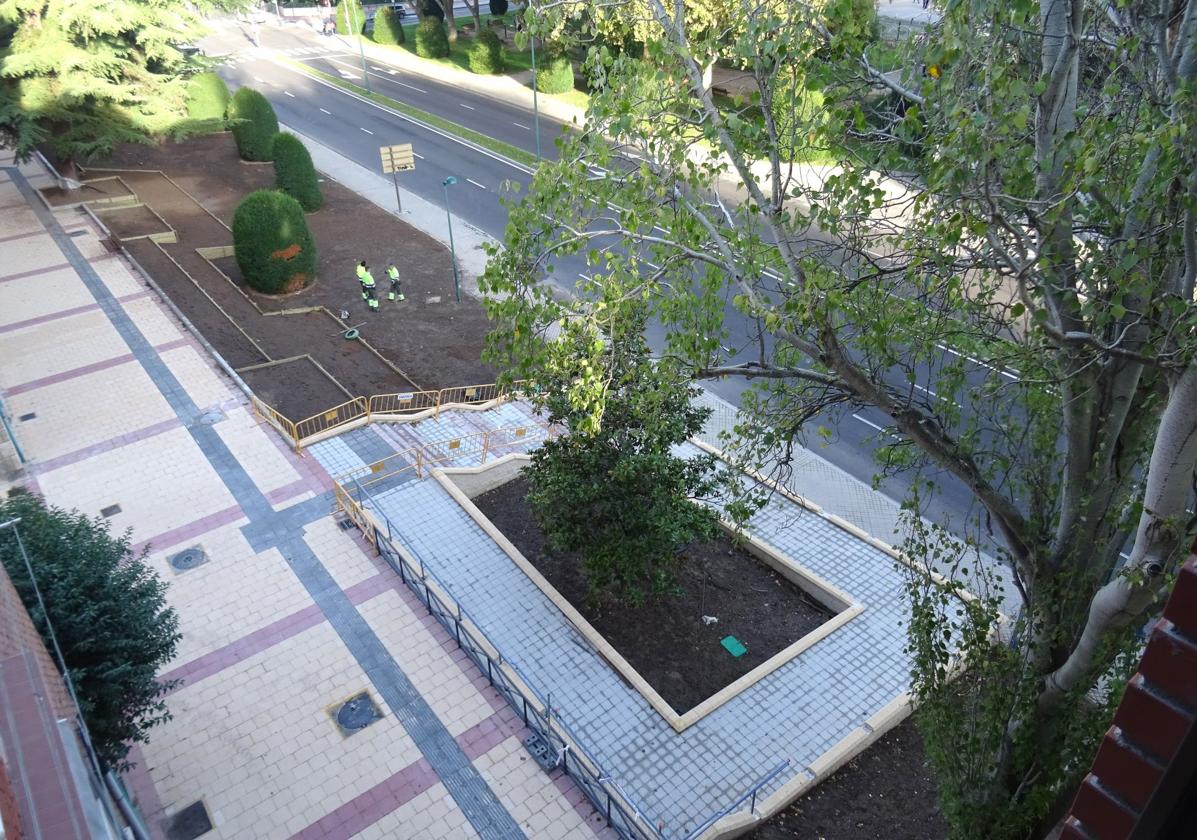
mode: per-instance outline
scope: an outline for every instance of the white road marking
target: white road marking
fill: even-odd
[[[375,133],[363,127],[359,127],[359,131],[360,130],[368,134],[372,135]]]
[[[924,393],[933,398],[945,402],[949,402],[958,409],[963,408],[960,404],[939,395],[929,388],[920,385],[916,383],[911,383],[914,388]]]
[[[460,106],[469,110],[476,110],[474,107],[463,103],[458,103]]]
[[[424,156],[420,155],[420,154],[413,151],[412,153],[415,158],[422,160],[424,160]]]
[[[331,115],[331,112],[330,112],[322,107],[318,109],[323,113],[327,115]]]
[[[514,125],[523,129],[527,130],[531,130],[531,126],[525,125],[521,123],[517,122],[513,122]]]
[[[471,184],[482,189],[486,190],[487,188],[486,186],[475,181],[469,178],[466,178],[466,181]]]
[[[959,357],[964,358],[976,364],[998,373],[1014,381],[1019,381],[1020,376],[1020,372],[1012,368],[999,368],[954,349],[941,343],[937,343],[937,347],[943,351]]]
[[[592,277],[584,273],[579,273],[579,277],[584,280],[588,282],[592,282]]]
[[[888,431],[883,427],[855,413],[850,416],[877,431],[898,440],[898,436]]]
[[[412,85],[395,80],[396,84],[413,90],[422,93],[427,93],[427,91]]]
[[[295,98],[294,94],[286,90],[283,90],[284,94],[288,96],[288,97]]]

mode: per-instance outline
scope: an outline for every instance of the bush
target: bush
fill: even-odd
[[[416,54],[424,58],[446,58],[450,53],[449,43],[443,22],[438,18],[431,16],[426,16],[416,28],[415,36]]]
[[[296,199],[305,212],[313,212],[319,209],[323,201],[314,167],[309,153],[301,140],[289,133],[281,132],[275,135],[273,146],[273,155],[276,187]]]
[[[232,130],[241,159],[249,161],[271,161],[272,148],[274,137],[278,132],[278,121],[271,105],[262,94],[253,89],[244,87],[239,89],[232,99],[227,113],[232,123]]]
[[[225,83],[215,72],[206,72],[195,75],[188,83],[187,114],[189,118],[199,120],[212,120],[223,121],[231,98],[230,93]]]
[[[536,78],[536,86],[540,92],[550,94],[559,94],[571,91],[574,87],[574,79],[572,63],[563,49],[557,46],[547,45],[544,51],[544,57],[537,69]]]
[[[90,519],[78,512],[47,506],[40,497],[16,488],[0,501],[0,523],[19,518],[20,537],[46,608],[42,613],[13,528],[0,530],[0,559],[48,648],[52,649],[46,618],[51,625],[79,698],[79,707],[101,759],[107,767],[120,770],[133,743],[147,741],[146,729],[170,719],[162,695],[175,684],[159,682],[155,675],[173,658],[179,641],[178,618],[165,599],[167,587],[145,560],[148,549],[135,556],[130,549],[130,531],[114,538],[104,518]]]
[[[292,196],[273,190],[261,190],[246,196],[238,206],[234,216],[233,233],[236,260],[246,282],[250,287],[267,294],[277,294],[295,291],[309,284],[315,276],[316,250],[300,205]]]
[[[474,40],[470,47],[468,58],[471,71],[478,74],[494,74],[502,72],[504,63],[503,56],[502,42],[493,30],[486,28],[475,36]]]
[[[506,14],[509,8],[508,0],[490,0],[489,5],[489,10],[492,15],[499,16]]]
[[[340,0],[337,5],[336,22],[336,31],[343,35],[360,35],[364,29],[366,21],[364,10],[359,0]],[[352,26],[351,22],[356,22],[356,29]],[[352,5],[352,15],[350,13]]]
[[[405,43],[405,32],[398,18],[390,7],[384,7],[375,14],[372,38],[376,43],[386,45],[401,45]]]

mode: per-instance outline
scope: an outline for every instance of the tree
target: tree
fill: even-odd
[[[506,14],[509,8],[508,0],[490,0],[488,5],[490,13],[494,16],[502,16]]]
[[[426,0],[425,11],[425,18],[434,17],[444,22],[444,26],[447,27],[447,39],[450,44],[455,44],[457,40],[457,29],[455,19],[454,3],[450,0]],[[477,12],[478,0],[466,0],[468,6],[474,14],[475,20],[480,28],[480,18]]]
[[[190,119],[218,121],[222,126],[231,97],[226,84],[215,72],[203,72],[192,77],[188,85],[187,114]]]
[[[251,88],[242,87],[235,93],[229,105],[228,114],[237,148],[242,159],[249,161],[270,161],[274,139],[278,131],[278,122],[274,111],[268,100],[259,92]]]
[[[868,27],[851,17],[852,2],[761,7],[738,17],[731,37],[689,30],[676,5],[647,0],[654,24],[654,62],[665,80],[658,120],[634,119],[620,80],[632,74],[626,57],[597,56],[607,82],[592,95],[587,129],[564,140],[560,161],[542,164],[523,203],[512,208],[505,250],[494,255],[482,284],[514,365],[540,352],[539,325],[590,312],[593,295],[562,302],[550,294],[542,275],[561,253],[623,254],[603,276],[626,284],[666,331],[660,353],[684,362],[696,377],[749,377],[743,455],[785,470],[790,443],[860,406],[875,406],[891,420],[879,447],[882,471],[913,475],[915,511],[945,474],[972,494],[981,515],[953,525],[973,543],[991,542],[1021,595],[1021,616],[997,634],[992,600],[963,611],[939,586],[916,585],[910,642],[927,743],[956,838],[1014,838],[1044,830],[1059,799],[1066,799],[1108,721],[1134,628],[1156,606],[1192,530],[1185,513],[1197,461],[1197,382],[1194,289],[1197,273],[1197,83],[1197,2],[1122,6],[969,0],[953,4],[905,61],[937,72],[884,76],[869,61]],[[799,60],[804,87],[830,90],[825,111],[789,136],[779,132],[773,106]],[[743,67],[758,88],[749,101],[731,107],[716,103],[701,78],[712,57]],[[941,534],[911,529],[904,539],[908,554],[942,566],[971,566]],[[813,139],[840,156],[834,176],[813,181],[787,165]],[[956,653],[969,668],[959,682],[947,680]],[[567,1],[553,12],[582,19],[586,11]],[[736,202],[711,189],[720,178]]]
[[[384,6],[375,14],[373,33],[373,40],[377,43],[387,45],[401,45],[405,43],[405,32],[400,20],[390,6]]]
[[[470,47],[469,58],[469,65],[472,72],[482,74],[493,74],[502,72],[504,65],[502,42],[492,30],[487,29],[478,33]]]
[[[279,132],[273,137],[272,154],[276,179],[276,187],[297,200],[305,212],[314,212],[321,207],[323,200],[317,176],[309,153],[302,141],[294,135],[286,132]]]
[[[131,744],[147,742],[147,730],[170,719],[163,697],[176,683],[159,681],[155,674],[174,657],[180,637],[176,612],[166,604],[166,585],[145,561],[148,549],[135,556],[130,549],[130,531],[114,538],[106,520],[46,505],[41,498],[16,487],[0,503],[0,521],[19,519],[18,529],[0,529],[0,559],[49,650],[55,650],[50,635],[51,626],[77,694],[80,710],[98,754],[108,768],[122,770]],[[33,577],[29,573],[21,547],[27,553]],[[35,581],[45,607],[44,612],[34,589]]]
[[[317,262],[316,250],[300,204],[288,194],[271,190],[260,190],[246,196],[237,207],[233,222],[233,236],[236,261],[246,283],[253,289],[266,294],[284,294],[302,289],[314,280]]]
[[[175,46],[192,42],[202,34],[202,16],[224,4],[213,0],[163,0],[153,3],[124,0],[85,4],[34,0],[0,3],[0,136],[13,143],[19,157],[27,157],[38,143],[45,142],[60,159],[65,176],[73,178],[74,164],[107,154],[120,142],[147,142],[167,134],[184,119],[188,70],[197,65]]]
[[[354,36],[358,36],[363,33],[366,21],[365,13],[360,0],[338,0],[335,25],[338,34]]]
[[[647,595],[664,595],[674,588],[682,550],[695,541],[711,540],[718,531],[717,515],[700,500],[713,498],[723,484],[710,454],[679,457],[671,450],[699,432],[710,411],[691,404],[696,391],[684,373],[670,364],[655,364],[644,341],[641,314],[621,303],[612,283],[602,289],[607,305],[588,319],[565,322],[560,336],[548,344],[535,363],[526,365],[526,388],[553,425],[565,426],[566,433],[543,443],[523,472],[530,486],[528,501],[552,551],[580,552],[592,599],[640,603]],[[602,380],[598,392],[574,386],[596,376]]]
[[[444,24],[438,19],[427,15],[417,26],[415,34],[416,51],[419,56],[425,58],[443,58],[449,56],[450,48],[445,32]]]
[[[568,54],[560,44],[546,44],[542,54],[542,62],[536,73],[536,85],[538,90],[543,93],[554,94],[562,94],[574,89],[574,81],[573,66]]]

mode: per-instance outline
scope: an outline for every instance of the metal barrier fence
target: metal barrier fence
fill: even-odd
[[[438,594],[428,582],[444,593],[450,591],[427,567],[416,550],[400,543],[388,518],[361,485],[343,486],[337,483],[335,491],[338,504],[439,623],[521,717],[527,727],[539,736],[556,756],[555,764],[573,778],[598,812],[604,815],[609,824],[623,840],[664,840],[662,833],[654,827],[615,779],[606,775],[567,725],[555,714],[550,698],[542,698],[514,662],[482,635],[478,624],[461,606],[446,594]]]
[[[522,382],[516,382],[507,388],[494,383],[446,388],[439,391],[413,391],[354,398],[328,410],[296,422],[291,421],[275,409],[256,397],[252,401],[255,411],[290,441],[296,452],[316,439],[342,427],[378,420],[394,420],[429,411],[437,415],[442,408],[485,404],[497,400],[509,398],[518,393]]]

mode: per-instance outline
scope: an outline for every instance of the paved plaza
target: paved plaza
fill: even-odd
[[[257,421],[244,395],[124,259],[105,248],[98,228],[79,210],[46,210],[35,191],[54,183],[37,164],[19,164],[0,153],[0,393],[30,465],[16,481],[44,494],[49,503],[107,517],[116,532],[131,528],[134,545],[149,548],[149,562],[170,585],[168,599],[179,614],[183,643],[163,677],[182,681],[167,699],[173,719],[134,752],[130,785],[155,837],[163,837],[163,819],[200,800],[215,827],[207,837],[590,838],[611,834],[569,777],[542,772],[523,747],[523,724],[465,658],[450,638],[354,531],[344,531],[332,520],[331,478],[317,460],[292,453],[274,431]],[[335,724],[328,709],[364,691],[381,711],[380,719],[346,737]],[[207,561],[186,571],[174,571],[167,558],[190,547],[201,547]]]

